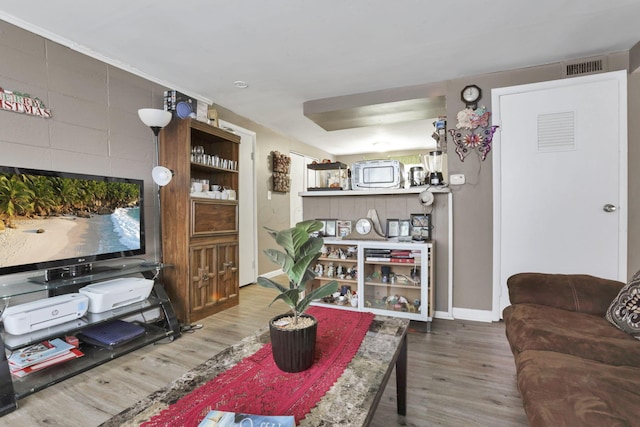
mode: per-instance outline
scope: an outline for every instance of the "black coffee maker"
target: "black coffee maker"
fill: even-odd
[[[411,167],[409,172],[409,176],[410,186],[412,187],[424,185],[424,179],[425,177],[424,168],[420,166],[416,166],[418,167]]]

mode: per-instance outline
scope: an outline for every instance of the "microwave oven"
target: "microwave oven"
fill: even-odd
[[[357,162],[352,165],[351,172],[352,188],[355,190],[385,188],[404,188],[404,166],[399,160],[370,160],[368,161]]]

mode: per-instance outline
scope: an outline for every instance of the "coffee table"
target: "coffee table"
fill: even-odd
[[[410,320],[376,315],[358,351],[341,376],[332,387],[298,425],[312,427],[320,425],[369,426],[387,384],[395,366],[396,372],[397,396],[397,413],[406,416],[407,354],[407,332]],[[147,420],[180,398],[260,349],[269,339],[268,329],[264,328],[236,344],[229,347],[160,390],[151,394],[134,405],[102,424],[101,427],[112,427],[126,425],[137,425]]]

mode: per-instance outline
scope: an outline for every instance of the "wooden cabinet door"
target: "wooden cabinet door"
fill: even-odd
[[[225,243],[204,243],[190,246],[190,269],[191,273],[190,282],[190,319],[199,319],[236,304],[239,296],[238,257],[238,245],[237,241]]]
[[[221,300],[225,300],[231,298],[235,298],[238,296],[239,288],[238,265],[238,242],[222,243],[218,245],[218,265],[217,272],[218,290]]]
[[[192,246],[190,250],[190,270],[191,274],[190,281],[190,310],[192,313],[204,310],[210,305],[214,305],[219,301],[220,297],[218,293],[218,277],[216,273],[217,259],[218,259],[217,250],[217,245],[204,245]]]

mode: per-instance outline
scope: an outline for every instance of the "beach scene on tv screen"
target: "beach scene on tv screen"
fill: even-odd
[[[0,267],[11,267],[57,260],[136,250],[140,249],[140,187],[134,183],[21,174],[0,175]]]

